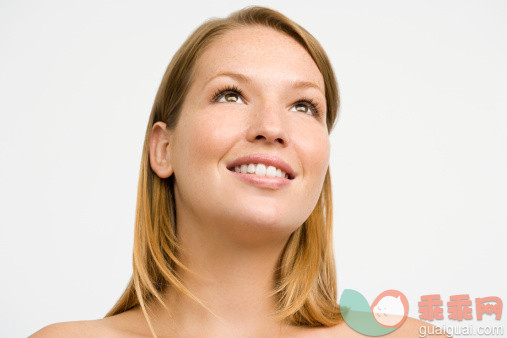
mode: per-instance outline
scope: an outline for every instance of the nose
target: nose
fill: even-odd
[[[284,147],[288,145],[289,137],[288,139],[287,124],[284,120],[283,112],[273,106],[263,105],[263,106],[253,110],[249,122],[247,137],[250,142],[263,142],[269,144],[279,144]]]

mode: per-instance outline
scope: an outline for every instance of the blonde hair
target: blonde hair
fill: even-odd
[[[338,88],[333,70],[327,55],[317,40],[303,28],[277,11],[264,7],[252,6],[235,12],[225,18],[209,20],[195,30],[175,54],[164,75],[156,97],[147,127],[142,156],[137,196],[133,258],[133,274],[125,291],[106,317],[121,313],[139,305],[144,313],[152,334],[156,336],[147,312],[147,303],[152,300],[158,300],[167,310],[160,293],[168,286],[188,296],[200,304],[207,307],[186,288],[176,273],[177,268],[188,270],[178,258],[179,243],[176,234],[176,223],[173,176],[163,180],[152,171],[149,159],[149,143],[153,125],[159,121],[165,122],[168,129],[174,128],[178,121],[183,101],[191,83],[196,61],[208,45],[227,32],[245,26],[260,25],[272,28],[293,38],[306,49],[315,62],[324,78],[327,110],[326,119],[328,133],[332,130],[339,108]],[[272,293],[278,304],[277,318],[292,325],[314,327],[335,325],[343,321],[337,301],[336,275],[332,242],[332,197],[330,173],[328,168],[318,202],[307,220],[291,234],[283,250],[275,274],[276,281]]]

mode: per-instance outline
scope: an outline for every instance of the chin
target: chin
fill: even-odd
[[[281,239],[286,238],[300,226],[305,221],[298,222],[293,220],[289,212],[283,212],[275,208],[265,208],[261,209],[251,208],[245,212],[240,212],[234,216],[230,215],[238,220],[232,224],[240,234],[243,234],[250,238]]]

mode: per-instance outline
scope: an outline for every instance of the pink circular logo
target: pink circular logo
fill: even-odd
[[[408,314],[408,301],[405,295],[399,291],[395,290],[386,290],[377,296],[371,306],[372,313],[376,321],[381,325],[385,327],[400,327],[405,320]]]

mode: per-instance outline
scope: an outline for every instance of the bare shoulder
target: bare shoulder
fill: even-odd
[[[31,335],[30,337],[36,338],[53,337],[75,337],[79,338],[84,337],[90,337],[99,335],[103,335],[107,333],[100,329],[102,328],[93,320],[88,321],[78,321],[64,322],[52,324],[45,327]]]
[[[309,337],[314,338],[331,338],[336,337],[359,338],[364,338],[365,336],[355,331],[348,326],[345,322],[341,322],[341,323],[334,326],[328,327],[320,327],[316,328],[304,327],[299,327],[295,330],[291,332],[289,330],[288,335],[292,338],[294,337],[303,338]]]
[[[446,335],[445,331],[441,329],[441,328],[430,323],[413,318],[407,317],[405,322],[396,330],[386,336],[392,337],[394,338],[398,337],[402,338],[407,337],[431,337],[448,338],[452,335]]]
[[[328,338],[336,337],[359,338],[364,338],[365,336],[350,328],[344,321],[339,324],[331,327],[322,328],[320,332],[317,333],[319,333],[318,337],[330,337]]]
[[[147,327],[145,323],[139,315],[136,310],[130,310],[123,313],[110,317],[95,320],[77,321],[57,323],[49,325],[29,336],[34,338],[55,337],[74,337],[78,338],[97,337],[144,337]]]
[[[446,335],[444,331],[435,325],[413,318],[408,317],[401,327],[389,334],[382,336],[385,337],[398,338],[415,337],[448,338],[452,336]],[[311,337],[337,337],[360,338],[368,337],[359,333],[351,328],[344,322],[343,322],[338,325],[331,327],[313,329]],[[304,333],[302,336],[306,336]]]

